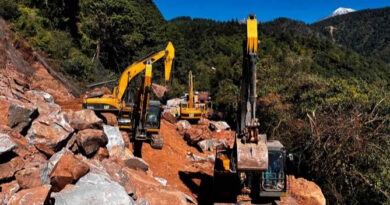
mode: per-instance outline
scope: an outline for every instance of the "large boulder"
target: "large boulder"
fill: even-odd
[[[115,114],[111,113],[101,113],[101,117],[103,120],[105,124],[113,126],[117,126],[118,124],[117,120],[117,116]]]
[[[92,158],[92,159],[96,159],[100,161],[102,161],[104,159],[109,158],[109,151],[106,149],[102,147],[101,146],[97,152],[96,152]]]
[[[88,155],[95,153],[99,148],[99,147],[103,147],[108,143],[108,139],[107,137],[102,130],[90,129],[86,129],[77,133],[76,137],[77,143],[79,146],[83,148],[84,152]]]
[[[60,148],[61,144],[73,133],[73,129],[67,122],[63,113],[53,116],[45,115],[41,116],[34,120],[26,136],[26,138],[30,145],[41,144],[40,146],[45,147],[54,151]]]
[[[195,144],[203,140],[209,139],[212,137],[212,133],[208,128],[204,126],[199,126],[201,127],[193,127],[187,130],[185,130],[184,135],[184,137],[189,144]]]
[[[326,200],[319,186],[314,183],[303,178],[296,178],[293,176],[288,176],[287,180],[288,180],[289,187],[288,191],[291,197],[295,199],[298,204],[302,205],[306,204],[315,205],[326,205]]]
[[[184,193],[181,192],[176,190],[171,190],[165,189],[159,188],[161,189],[155,189],[148,192],[143,195],[144,198],[147,199],[150,204],[169,205],[173,204],[178,205],[186,205],[187,203],[186,197],[185,197]]]
[[[84,109],[84,110],[68,112],[66,116],[69,122],[72,127],[73,128],[77,130],[91,129],[96,128],[101,128],[103,121],[102,119],[98,118],[93,110]]]
[[[58,152],[51,156],[51,157],[45,165],[41,168],[40,172],[40,176],[42,184],[50,184],[50,180],[49,176],[55,166],[59,160],[62,156],[71,154],[73,153],[66,148],[63,148],[62,150]]]
[[[124,160],[125,166],[129,168],[137,170],[141,170],[145,172],[149,170],[149,164],[144,161],[143,159],[136,157],[131,157],[131,158]]]
[[[21,157],[15,157],[10,160],[10,161],[0,164],[0,180],[6,180],[14,176],[15,172],[16,172],[22,169],[24,165],[24,163]]]
[[[111,159],[112,158],[115,157],[120,159],[123,160],[123,161],[131,158],[135,156],[133,154],[128,148],[124,147],[126,148],[119,146],[115,146],[109,151],[109,155]]]
[[[8,152],[17,147],[17,145],[11,140],[10,136],[6,134],[0,133],[0,156],[5,153]]]
[[[110,149],[114,146],[118,146],[123,147],[125,146],[125,144],[120,131],[118,127],[108,126],[110,125],[104,125],[103,128],[104,132],[108,139],[108,142],[106,146],[108,150],[112,150]]]
[[[46,185],[42,186],[36,187],[29,189],[25,189],[18,192],[11,198],[8,204],[11,205],[34,205],[45,204],[48,200],[48,196],[51,186],[49,185]]]
[[[89,170],[89,168],[87,164],[76,158],[72,155],[65,155],[60,158],[60,159],[55,166],[49,176],[50,178],[51,183],[53,191],[57,192],[63,189],[66,185],[71,183],[77,180],[81,177],[85,175]]]
[[[17,181],[13,180],[15,181],[8,182],[10,183],[5,183],[0,185],[1,192],[0,193],[0,204],[8,204],[9,201],[14,194],[18,191],[19,191],[20,187]]]
[[[104,167],[110,176],[110,178],[118,183],[125,188],[126,192],[134,199],[137,199],[136,193],[136,189],[134,185],[123,170],[121,166],[116,163],[112,160],[106,159],[102,161],[102,163]]]
[[[226,140],[222,139],[208,139],[200,141],[196,144],[205,152],[206,151],[213,151],[217,149],[225,149],[229,147],[229,146]]]
[[[162,118],[173,124],[175,124],[179,121],[177,119],[172,112],[166,110],[166,112],[165,110],[162,114]]]
[[[15,177],[19,185],[22,189],[28,189],[41,186],[43,185],[40,176],[40,169],[39,165],[33,163],[29,163],[23,170],[18,171],[15,175]]]
[[[0,124],[9,126],[10,127],[21,132],[24,128],[28,126],[33,119],[37,116],[38,112],[37,113],[37,108],[31,104],[22,102],[14,99],[7,98],[3,96],[0,96]]]
[[[229,125],[224,121],[210,121],[209,126],[210,129],[214,131],[220,132],[222,130],[229,130],[231,129]]]
[[[70,188],[66,190],[55,196],[55,201],[56,205],[82,204],[89,205],[132,205],[136,203],[130,198],[125,189],[121,185],[114,181],[102,175],[97,174],[93,173],[89,173],[83,177],[79,179],[74,188]]]
[[[184,131],[189,129],[191,128],[191,124],[186,120],[181,120],[176,123],[177,129],[179,132],[184,132]]]

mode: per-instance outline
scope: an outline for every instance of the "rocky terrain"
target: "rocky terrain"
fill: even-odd
[[[118,129],[115,125],[115,117],[107,115],[102,120],[89,110],[81,110],[81,98],[74,97],[69,89],[42,64],[32,50],[22,45],[13,45],[10,40],[12,33],[6,27],[5,23],[1,21],[0,36],[0,204],[20,205],[33,204],[189,204],[205,204],[210,202],[215,149],[230,146],[233,142],[234,133],[225,122],[213,122],[203,118],[197,125],[192,125],[185,121],[177,121],[169,111],[164,112],[161,130],[164,140],[163,150],[154,150],[147,144],[143,145],[142,154],[143,158],[134,157],[127,133]],[[282,199],[278,204],[326,204],[325,199],[319,187],[313,183],[300,178],[289,176],[289,190],[290,196]]]

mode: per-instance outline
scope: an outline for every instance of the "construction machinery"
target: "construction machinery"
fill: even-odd
[[[255,15],[249,15],[247,22],[247,36],[243,46],[244,53],[243,60],[242,76],[237,125],[234,147],[224,150],[217,150],[214,171],[214,189],[216,201],[223,199],[228,200],[233,200],[240,203],[244,202],[249,203],[255,199],[260,199],[263,197],[280,197],[286,195],[287,180],[286,179],[286,152],[282,144],[278,141],[268,141],[266,134],[260,134],[260,125],[256,115],[256,68],[258,44],[257,23]]]
[[[195,106],[194,100],[193,81],[193,76],[191,70],[189,73],[189,81],[188,86],[189,88],[187,101],[181,102],[180,105],[180,118],[182,119],[194,121],[200,120],[203,112],[205,111],[205,107],[199,106]]]
[[[161,149],[163,142],[162,138],[159,134],[160,128],[160,118],[162,109],[159,101],[149,101],[151,89],[152,69],[152,64],[161,58],[165,58],[165,81],[169,81],[174,58],[175,57],[174,48],[171,42],[169,42],[165,49],[147,56],[127,67],[120,77],[119,84],[113,90],[113,95],[92,96],[88,97],[83,100],[83,108],[93,110],[99,115],[103,113],[114,113],[117,117],[118,124],[119,128],[132,132],[131,141],[140,142],[146,141],[151,143],[152,148]],[[138,86],[134,82],[134,77],[141,73],[141,72],[145,71],[145,75]]]

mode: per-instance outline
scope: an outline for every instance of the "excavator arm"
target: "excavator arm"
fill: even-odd
[[[127,67],[121,76],[119,82],[117,90],[116,98],[121,100],[128,86],[128,83],[138,74],[146,69],[146,65],[148,62],[151,64],[164,57],[165,57],[164,68],[165,66],[165,81],[168,81],[170,79],[170,75],[175,55],[175,50],[171,42],[169,42],[166,48],[163,50],[159,52],[150,55],[138,61]]]

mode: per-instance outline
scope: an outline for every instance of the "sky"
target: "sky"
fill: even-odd
[[[370,8],[378,8],[390,6],[390,0],[153,0],[166,20],[181,16],[189,16],[195,18],[202,18],[213,19],[219,21],[226,21],[234,19],[243,19],[247,17],[249,13],[255,13],[259,21],[266,22],[279,17],[285,17],[302,21],[306,23],[312,23],[327,16],[339,7],[350,8],[357,10],[360,10]]]

